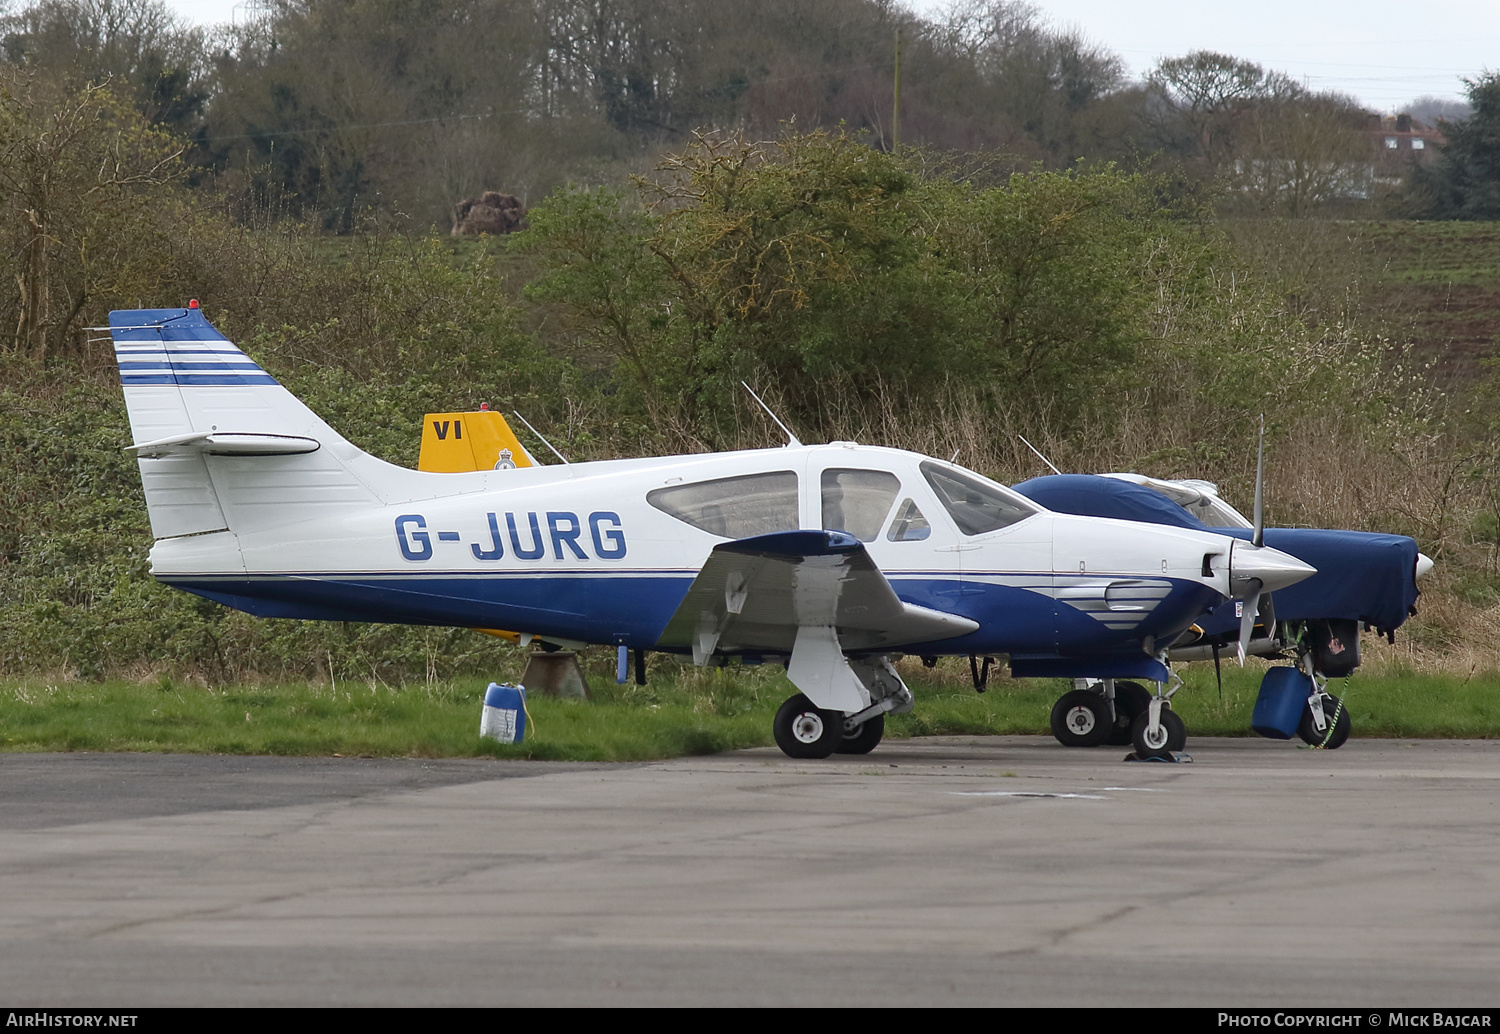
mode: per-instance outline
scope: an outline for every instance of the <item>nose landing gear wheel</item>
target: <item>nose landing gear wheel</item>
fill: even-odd
[[[1185,725],[1182,719],[1164,706],[1160,713],[1159,726],[1154,737],[1150,733],[1149,710],[1137,716],[1132,727],[1132,744],[1140,757],[1159,756],[1180,751],[1185,747]]]
[[[1088,690],[1073,690],[1063,695],[1053,707],[1050,721],[1051,731],[1060,744],[1070,747],[1093,747],[1103,743],[1111,728],[1111,718],[1107,701],[1098,693]]]
[[[834,753],[856,755],[867,754],[877,746],[883,737],[884,714],[870,717],[853,731],[844,733],[840,742]]]
[[[1346,741],[1351,731],[1352,723],[1347,709],[1340,706],[1339,698],[1326,693],[1323,697],[1323,707],[1325,726],[1323,731],[1318,731],[1314,724],[1310,707],[1305,707],[1297,729],[1298,736],[1306,743],[1313,746],[1320,746],[1324,749],[1337,749]],[[1335,712],[1339,713],[1337,721],[1333,721]],[[1331,736],[1328,723],[1332,724]]]
[[[843,716],[840,712],[819,710],[804,694],[797,694],[785,701],[778,710],[773,723],[773,736],[779,748],[790,757],[798,759],[826,758],[833,753],[843,741]]]

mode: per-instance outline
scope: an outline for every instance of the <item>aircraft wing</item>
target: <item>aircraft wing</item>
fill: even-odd
[[[842,651],[880,650],[961,636],[977,630],[979,624],[967,618],[903,602],[857,538],[842,531],[785,531],[728,542],[715,547],[657,643],[664,649],[691,648],[696,663],[701,664],[716,651],[792,654],[800,628],[833,628]]]

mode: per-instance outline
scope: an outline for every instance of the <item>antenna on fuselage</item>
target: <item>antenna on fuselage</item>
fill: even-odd
[[[1056,474],[1060,475],[1062,472],[1052,464],[1050,460],[1044,455],[1023,436],[1018,434],[1017,437],[1045,464]]]
[[[802,446],[803,444],[777,416],[771,409],[749,385],[742,380],[742,385],[765,411],[781,430],[788,436],[788,446]]]
[[[514,414],[523,424],[534,435],[565,464],[569,464],[568,460],[542,435],[517,411],[513,411]]]

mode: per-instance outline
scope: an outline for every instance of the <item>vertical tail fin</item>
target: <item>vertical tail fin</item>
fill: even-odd
[[[121,310],[110,313],[110,330],[117,358],[154,536],[165,538],[224,530],[251,530],[374,503],[378,497],[351,469],[361,458],[379,463],[356,449],[207,322],[195,301],[188,309]],[[246,448],[246,439],[303,438],[307,446],[294,450]],[[230,435],[238,440],[231,446],[221,441]]]

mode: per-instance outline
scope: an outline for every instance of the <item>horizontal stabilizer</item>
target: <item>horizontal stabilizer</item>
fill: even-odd
[[[663,649],[690,649],[699,664],[715,653],[792,653],[800,627],[833,627],[842,651],[892,650],[907,645],[957,637],[976,631],[979,625],[971,619],[903,602],[857,538],[841,531],[780,532],[724,543],[713,550],[657,643]]]
[[[318,441],[307,437],[254,433],[191,432],[126,447],[126,451],[136,452],[141,458],[156,458],[176,452],[200,452],[211,455],[259,456],[304,454],[316,451],[321,446]]]

